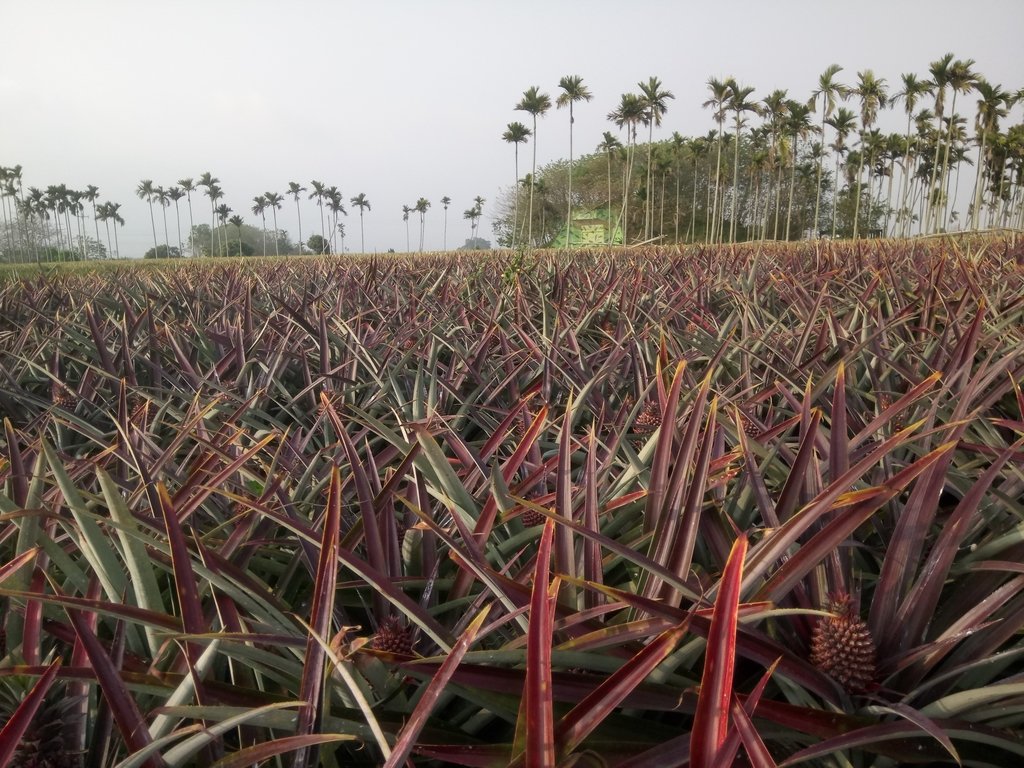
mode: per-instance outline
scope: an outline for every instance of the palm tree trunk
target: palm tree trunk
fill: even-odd
[[[907,123],[907,127],[905,137],[906,146],[902,168],[901,183],[898,191],[898,195],[900,199],[900,216],[897,217],[901,225],[900,228],[901,236],[906,236],[905,228],[910,217],[907,208],[907,198],[910,187],[909,161],[911,145],[911,121],[912,113],[908,110]]]
[[[783,170],[782,163],[776,158],[777,167],[776,178],[776,186],[774,199],[775,205],[773,236],[773,240],[778,240],[779,228],[779,223],[781,208],[781,201],[783,177]]]
[[[183,256],[183,245],[181,237],[180,226],[180,210],[177,199],[175,200],[176,218],[177,237],[179,244],[179,256]]]
[[[941,207],[936,213],[936,221],[938,224],[940,212],[941,217],[942,227],[946,227],[947,210],[949,206],[948,190],[949,178],[949,167],[948,167],[950,151],[953,139],[954,120],[956,116],[955,108],[957,96],[957,91],[954,87],[950,115],[950,119],[948,128],[942,165],[940,171],[940,188],[944,193],[941,199]]]
[[[977,171],[975,181],[975,188],[972,196],[971,223],[971,229],[977,231],[979,222],[982,203],[982,191],[985,177],[987,177],[987,166],[985,153],[987,138],[987,131],[982,129],[981,142],[979,149]]]
[[[279,246],[278,227],[276,217],[276,207],[271,205],[274,225],[275,239],[275,256],[278,257],[280,256],[279,250]],[[276,198],[276,194],[275,192],[275,200]]]
[[[607,231],[606,236],[608,244],[611,244],[613,239],[612,212],[612,178],[611,169],[612,152],[610,147],[606,152],[607,160],[607,191],[608,195],[607,224]]]
[[[819,216],[821,192],[822,174],[825,138],[824,139],[825,119],[825,109],[823,104],[823,109],[820,133],[823,150],[818,153],[816,181],[816,197],[813,224],[814,239],[818,239],[820,230],[819,225]]]
[[[193,258],[196,254],[195,249],[195,239],[193,211],[191,203],[190,192],[187,192],[187,197],[189,213],[190,229],[190,243]],[[115,227],[115,233],[116,231],[116,225]]]
[[[691,213],[688,231],[687,241],[692,243],[695,238],[695,228],[698,180],[698,163],[695,156],[693,174],[693,184],[691,204]]]
[[[518,214],[520,193],[519,186],[518,161],[518,142],[514,142],[514,151],[515,179],[513,187],[514,199],[514,224],[512,234],[512,247],[515,248],[517,243],[517,238],[519,234],[519,218]]]
[[[151,218],[151,223],[154,245],[154,256],[156,256],[158,252],[158,244],[156,231],[155,226],[155,217],[153,211],[153,203],[151,199],[147,202],[149,202],[149,206]]]
[[[889,177],[887,186],[886,215],[884,227],[885,236],[889,236],[889,227],[890,215],[892,210],[891,205],[893,178],[895,170],[895,159],[890,164],[889,173]]]
[[[112,246],[110,234],[109,220],[104,219],[106,233],[108,244],[108,253],[110,258],[114,258],[114,252]]]
[[[712,225],[716,233],[717,231],[718,205],[720,182],[720,169],[722,141],[722,124],[720,121],[719,126],[719,131],[717,151],[716,172],[714,190],[714,204],[712,212]],[[713,234],[708,242],[713,243],[715,239]]]
[[[570,128],[569,155],[568,180],[567,211],[566,236],[566,242],[565,244],[567,248],[571,246],[572,218],[572,188],[573,166],[573,125],[574,121],[573,112],[573,103],[571,99],[569,100]]]
[[[533,248],[532,227],[532,219],[536,169],[536,114],[533,114],[533,150],[532,155],[533,155],[528,208],[528,222],[527,247]]]
[[[647,166],[647,178],[646,183],[647,193],[645,217],[645,239],[650,239],[653,235],[653,199],[652,182],[653,138],[653,126],[654,122],[652,113],[652,118],[649,123],[649,136]]]
[[[734,153],[733,196],[731,209],[730,232],[730,242],[735,243],[735,230],[738,196],[737,192],[738,188],[739,152],[739,144],[741,124],[739,111],[737,111],[736,118],[736,129]]]
[[[681,175],[676,168],[675,210],[674,227],[674,239],[677,244],[679,241],[679,231],[680,209],[680,191]]]
[[[862,136],[861,149],[856,180],[856,195],[854,217],[852,238],[857,240],[859,227],[859,215],[861,199],[861,176],[863,171],[864,157],[863,137]]]
[[[214,249],[214,234],[216,227],[216,215],[214,207],[214,200],[212,195],[210,199],[211,205],[211,220],[210,243],[210,253],[211,257],[217,255]]]
[[[925,210],[925,216],[929,221],[929,228],[933,217],[933,210],[936,203],[935,196],[936,177],[939,167],[939,158],[942,145],[942,112],[937,111],[936,116],[936,144],[931,175],[929,183],[927,200]],[[922,230],[925,224],[922,221]]]
[[[166,211],[166,207],[161,202],[163,217],[163,221],[165,233],[165,247],[166,255],[169,259],[170,256],[169,247],[169,236],[168,231]]]

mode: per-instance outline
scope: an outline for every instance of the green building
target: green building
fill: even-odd
[[[548,247],[557,248],[588,246],[602,246],[608,244],[609,216],[607,209],[596,209],[592,210],[574,210],[572,224],[567,233],[565,225],[557,236],[549,243]],[[611,245],[621,245],[623,241],[623,234],[620,226],[613,224],[614,228],[610,240]]]

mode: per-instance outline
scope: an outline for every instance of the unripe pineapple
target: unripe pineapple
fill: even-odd
[[[742,430],[746,436],[753,438],[761,434],[761,429],[746,413],[741,413],[740,418]]]
[[[850,596],[843,592],[830,596],[828,608],[834,615],[819,619],[813,633],[810,659],[813,664],[838,682],[849,692],[860,693],[868,689],[875,679],[876,671],[876,646],[868,628],[856,613],[856,609]]]
[[[662,421],[661,410],[657,403],[653,402],[649,402],[645,404],[636,418],[633,425],[633,432],[638,437],[631,442],[635,450],[639,451],[647,441],[647,440],[661,425]]]
[[[650,435],[660,427],[662,422],[661,410],[657,403],[653,402],[648,402],[643,406],[634,423],[634,432],[639,434]]]
[[[522,514],[520,518],[523,525],[528,528],[541,525],[548,519],[541,513],[533,509],[527,509]]]
[[[380,625],[371,646],[376,650],[403,655],[413,655],[413,640],[411,627],[407,626],[396,616],[391,616]]]

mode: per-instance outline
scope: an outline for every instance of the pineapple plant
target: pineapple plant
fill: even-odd
[[[78,703],[77,699],[63,696],[63,686],[56,686],[47,694],[18,743],[14,748],[13,756],[5,768],[79,768],[82,764],[82,756],[66,739],[66,734],[74,716],[70,713]],[[26,693],[17,682],[18,678],[0,678],[0,730],[6,724],[20,704]]]

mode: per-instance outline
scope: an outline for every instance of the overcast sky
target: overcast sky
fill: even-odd
[[[365,220],[367,251],[405,250],[401,207],[425,196],[433,204],[427,216],[426,247],[442,247],[442,196],[449,195],[448,245],[460,245],[470,234],[462,215],[477,194],[487,198],[480,234],[491,240],[489,205],[513,177],[513,149],[500,138],[508,122],[530,117],[512,110],[526,88],[536,84],[554,97],[562,75],[579,74],[595,97],[576,108],[576,153],[594,150],[621,95],[654,74],[675,94],[659,134],[703,135],[715,126],[704,108],[707,78],[732,76],[762,97],[775,88],[788,88],[791,97],[807,98],[821,72],[834,61],[845,68],[839,80],[850,83],[867,67],[896,87],[903,71],[926,75],[928,64],[948,51],[975,60],[980,73],[1009,90],[1024,87],[1024,0],[857,0],[721,0],[714,2],[491,0],[277,0],[65,0],[0,0],[0,166],[22,165],[24,186],[97,184],[102,198],[123,203],[122,255],[139,256],[151,243],[148,208],[133,192],[144,177],[166,187],[209,170],[221,180],[226,203],[253,225],[252,196],[268,191],[285,192],[289,181],[319,180],[342,189],[349,209],[346,246],[358,248],[359,217],[347,199],[363,191],[372,203]],[[568,155],[568,115],[552,109],[539,123],[538,164]],[[314,202],[303,201],[304,238],[320,228]],[[295,205],[288,197],[278,223],[296,237]],[[880,119],[882,129],[903,130],[902,110]],[[195,212],[207,221],[208,201],[201,196]]]

